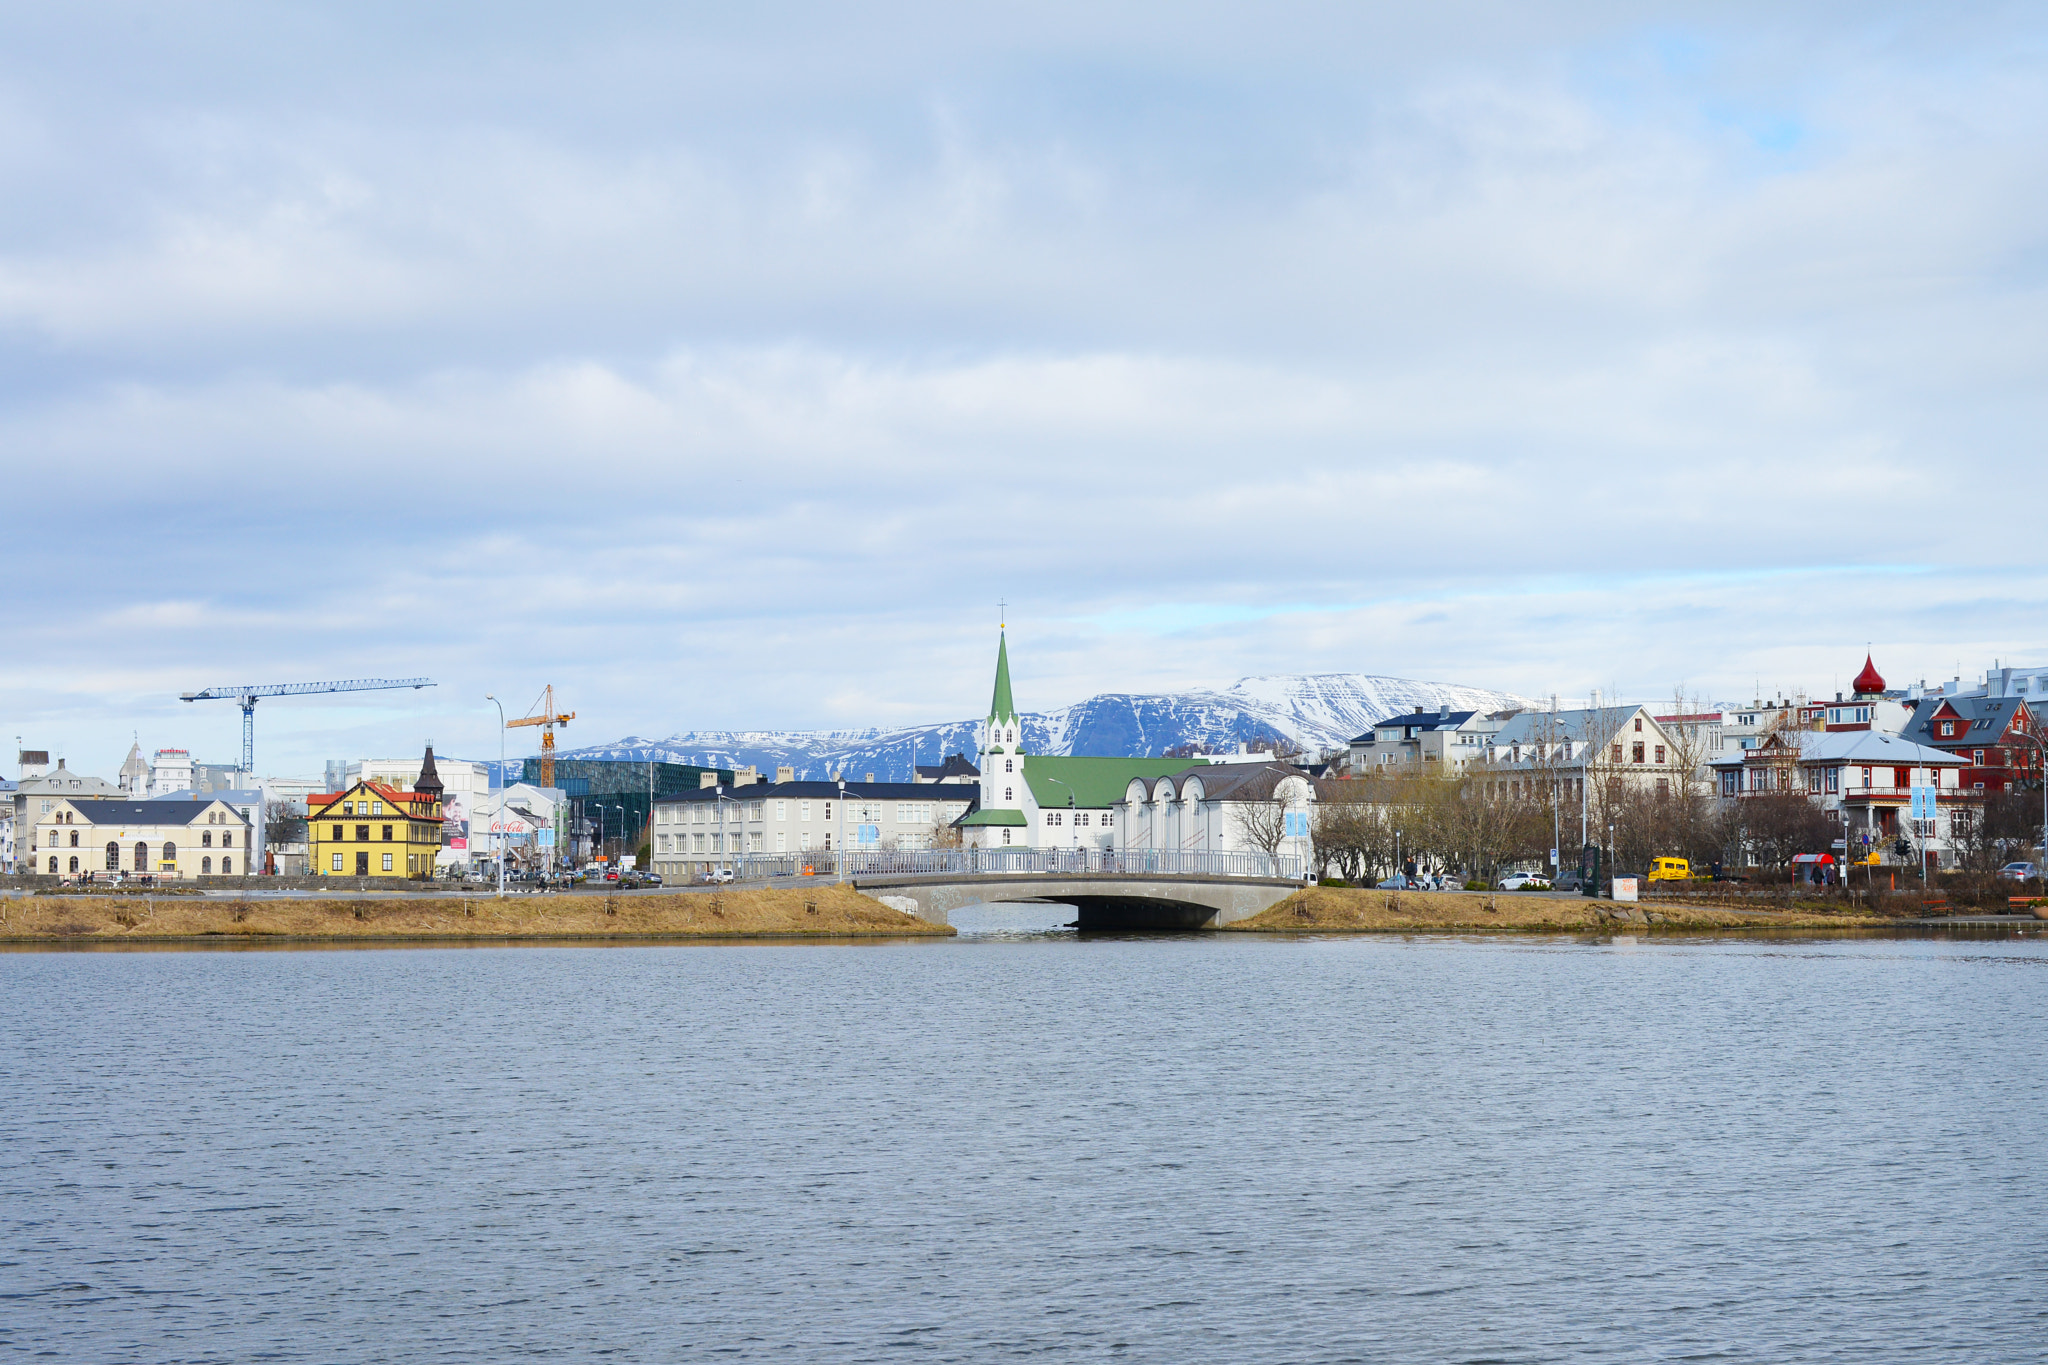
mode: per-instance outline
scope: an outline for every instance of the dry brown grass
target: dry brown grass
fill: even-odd
[[[27,897],[0,901],[0,941],[138,941],[211,938],[372,940],[377,939],[527,939],[572,938],[951,935],[952,928],[912,917],[846,887],[828,884],[798,889],[755,889],[648,895],[571,894],[456,897],[322,898],[232,898],[116,896]]]
[[[1875,917],[1841,915],[1745,913],[1716,907],[1649,903],[1635,905],[1540,893],[1428,893],[1316,887],[1302,890],[1254,917],[1225,926],[1228,930],[1256,932],[1393,931],[1427,929],[1503,932],[1577,932],[1611,930],[1625,926],[1703,929],[1855,927],[1889,922]]]

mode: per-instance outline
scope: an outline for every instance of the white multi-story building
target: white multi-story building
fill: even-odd
[[[1345,768],[1355,776],[1384,776],[1419,771],[1454,773],[1469,763],[1484,759],[1488,741],[1512,716],[1514,712],[1453,711],[1445,704],[1433,712],[1419,706],[1414,712],[1387,717],[1350,741],[1344,759]]]
[[[653,807],[650,856],[654,870],[667,878],[688,877],[730,865],[734,858],[747,855],[822,853],[838,850],[918,849],[929,847],[976,806],[978,788],[960,784],[778,780],[774,783],[718,784],[673,797],[658,798]]]
[[[15,831],[18,862],[10,870],[26,869],[35,827],[39,819],[55,810],[60,800],[70,798],[115,797],[121,795],[116,785],[101,778],[70,771],[61,757],[54,769],[50,768],[48,751],[20,751],[20,777],[13,794],[13,827]]]

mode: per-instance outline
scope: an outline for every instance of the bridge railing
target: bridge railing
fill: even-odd
[[[797,876],[971,875],[1027,873],[1222,876],[1301,879],[1306,873],[1305,859],[1300,856],[1160,850],[1034,849],[866,850],[858,849],[742,855],[727,860],[736,877],[750,879]]]

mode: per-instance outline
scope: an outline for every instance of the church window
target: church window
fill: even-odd
[[[1004,799],[1006,803],[1013,799],[1013,788],[1006,787],[1004,790]]]
[[[1009,773],[1014,771],[1014,761],[1006,759],[1005,762],[1005,772]]]

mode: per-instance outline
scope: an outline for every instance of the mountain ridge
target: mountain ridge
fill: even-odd
[[[1025,752],[1062,755],[1151,756],[1192,743],[1219,752],[1289,740],[1312,752],[1336,748],[1385,717],[1415,710],[1525,708],[1536,704],[1515,694],[1463,685],[1362,674],[1305,674],[1244,677],[1227,688],[1163,693],[1102,693],[1064,707],[1020,714]],[[883,781],[908,781],[913,764],[936,764],[955,751],[976,759],[979,718],[914,726],[807,730],[682,731],[659,740],[630,735],[613,742],[559,751],[556,757],[678,762],[721,768],[752,766],[766,774],[788,765],[801,777],[820,778],[835,770]]]

